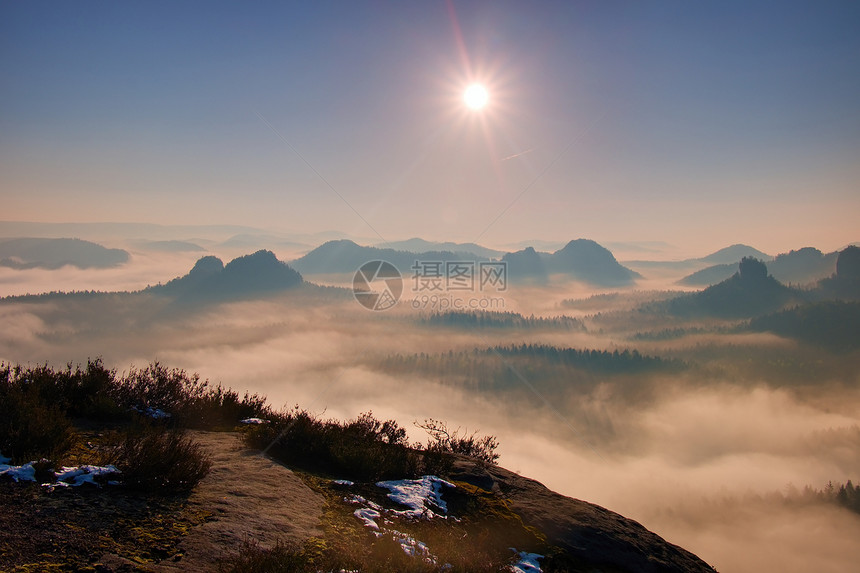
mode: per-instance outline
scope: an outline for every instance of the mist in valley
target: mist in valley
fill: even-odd
[[[300,406],[322,417],[346,419],[368,411],[406,426],[414,442],[427,438],[413,423],[433,418],[465,431],[498,436],[501,465],[535,479],[561,493],[598,504],[632,518],[723,571],[844,571],[859,558],[860,516],[834,504],[802,498],[799,491],[857,479],[860,456],[860,384],[856,351],[835,352],[771,334],[733,331],[726,320],[642,312],[642,305],[676,296],[668,283],[658,290],[590,288],[574,283],[510,288],[495,315],[517,320],[515,328],[491,321],[479,327],[457,325],[463,314],[447,312],[447,320],[433,322],[439,309],[415,309],[404,303],[387,312],[366,311],[347,290],[306,287],[253,298],[187,306],[151,290],[130,294],[69,294],[0,300],[0,358],[8,363],[66,365],[97,357],[120,371],[158,361],[235,389],[265,395],[274,407]],[[134,263],[125,271],[23,271],[12,292],[37,292],[45,280],[57,285],[104,281],[102,291],[130,289],[148,270],[160,266],[162,275],[185,264],[178,277],[190,267],[186,256],[169,256]],[[595,351],[547,358],[557,348]]]

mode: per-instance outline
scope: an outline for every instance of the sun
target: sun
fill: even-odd
[[[489,95],[485,87],[480,84],[472,84],[464,91],[463,99],[468,107],[474,110],[479,110],[483,108],[487,105],[489,99]]]

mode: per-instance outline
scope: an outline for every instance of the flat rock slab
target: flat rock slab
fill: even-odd
[[[253,541],[265,548],[273,547],[278,541],[300,545],[309,538],[323,533],[319,528],[323,510],[323,498],[309,488],[289,469],[243,444],[240,434],[232,432],[209,432],[195,431],[190,434],[210,453],[213,462],[211,472],[195,489],[189,499],[190,508],[213,511],[213,519],[192,529],[180,544],[184,557],[175,563],[164,562],[153,569],[160,571],[216,571],[219,558],[241,547],[244,542]]]

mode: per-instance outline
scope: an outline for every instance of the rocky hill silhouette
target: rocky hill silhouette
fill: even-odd
[[[780,310],[792,303],[800,303],[805,300],[801,292],[787,287],[768,274],[768,267],[764,262],[751,258],[744,258],[738,265],[738,272],[728,279],[699,292],[685,295],[656,304],[670,314],[682,316],[708,316],[722,318],[747,318]]]
[[[152,293],[175,297],[182,302],[206,302],[243,299],[269,294],[298,287],[304,283],[302,275],[278,259],[271,251],[261,250],[255,253],[237,258],[226,265],[216,256],[208,256],[200,258],[188,274],[147,290]]]
[[[831,276],[818,282],[817,287],[811,293],[814,298],[818,300],[834,299],[852,301],[860,301],[860,247],[851,245],[838,254],[836,262],[836,272]]]
[[[852,245],[845,248],[838,256],[836,264],[836,274],[838,279],[854,282],[860,282],[860,247]]]
[[[508,277],[511,282],[518,284],[535,284],[542,285],[547,283],[549,279],[549,274],[544,260],[538,252],[532,247],[528,247],[522,250],[506,254],[502,257],[502,261],[507,263],[507,267]]]
[[[0,266],[18,269],[28,269],[33,268],[56,269],[68,265],[83,269],[94,268],[110,268],[125,264],[129,259],[129,253],[121,249],[110,249],[96,243],[79,239],[65,238],[15,238],[13,239],[0,239]]]
[[[600,285],[622,286],[634,283],[640,275],[618,263],[610,251],[594,241],[586,239],[577,239],[569,242],[566,246],[546,257],[546,263],[550,272],[566,274],[580,280]]]
[[[633,284],[641,275],[621,265],[610,251],[594,241],[586,239],[577,239],[569,242],[562,248],[552,253],[540,253],[531,247],[512,253],[507,254],[501,259],[509,263],[508,274],[511,282],[545,284],[552,274],[564,275],[577,280],[601,286],[622,286]]]

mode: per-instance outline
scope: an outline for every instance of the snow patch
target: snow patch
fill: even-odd
[[[362,522],[364,526],[376,531],[379,531],[379,525],[374,521],[382,516],[379,511],[369,508],[361,508],[354,511],[354,516]]]
[[[169,413],[158,408],[149,407],[143,408],[132,407],[132,410],[147,416],[153,419],[163,419],[172,417],[172,414]]]
[[[15,466],[7,465],[7,462],[11,459],[0,457],[5,461],[0,464],[0,476],[9,476],[17,482],[22,481],[35,481],[35,469],[32,464],[36,462],[30,462],[20,466]]]
[[[240,423],[245,424],[256,424],[254,425],[263,424],[267,424],[271,422],[268,420],[263,419],[254,417],[250,418],[248,418],[240,420]]]
[[[333,480],[332,483],[342,486],[353,486],[354,484],[355,483],[349,480]]]
[[[351,504],[358,505],[364,505],[370,507],[375,510],[382,512],[386,511],[379,505],[374,502],[370,501],[359,495],[353,495],[351,498],[344,497],[344,501]]]
[[[406,554],[423,560],[428,563],[436,564],[436,558],[432,554],[426,544],[409,535],[389,527],[381,528],[378,520],[383,519],[384,525],[393,525],[392,521],[383,516],[387,516],[411,519],[431,519],[435,517],[447,519],[442,513],[447,513],[447,506],[441,496],[442,487],[457,487],[439,477],[427,475],[415,480],[395,480],[378,482],[376,486],[389,490],[387,497],[398,504],[409,508],[405,510],[387,509],[358,495],[343,498],[346,503],[361,506],[352,513],[366,527],[373,530],[375,536],[390,535]],[[354,485],[347,480],[336,480],[332,482],[339,485]]]
[[[81,466],[63,467],[59,473],[55,472],[57,483],[53,485],[61,485],[80,486],[85,483],[89,483],[100,487],[100,484],[95,479],[102,476],[107,476],[121,473],[114,465],[103,466],[83,465]]]
[[[415,480],[394,480],[377,482],[377,486],[389,490],[388,498],[401,505],[408,507],[408,510],[392,510],[392,513],[409,518],[422,518],[431,519],[440,515],[433,510],[447,514],[447,506],[441,495],[442,486],[453,488],[457,486],[436,476],[427,475]]]
[[[56,482],[43,484],[48,487],[77,487],[87,483],[101,487],[96,478],[122,473],[113,465],[104,466],[82,465],[83,466],[63,467],[59,472],[53,471]],[[35,481],[35,460],[19,466],[8,466],[10,459],[0,455],[0,476],[7,476],[17,481]],[[108,481],[109,484],[117,483]]]
[[[541,573],[542,571],[538,560],[543,558],[544,556],[539,554],[522,551],[523,552],[517,552],[519,560],[518,562],[510,566],[509,570],[513,573]],[[516,552],[516,549],[511,549]]]
[[[430,563],[436,563],[436,559],[430,552],[426,544],[404,533],[394,530],[387,530],[405,553],[412,557],[420,557]]]

